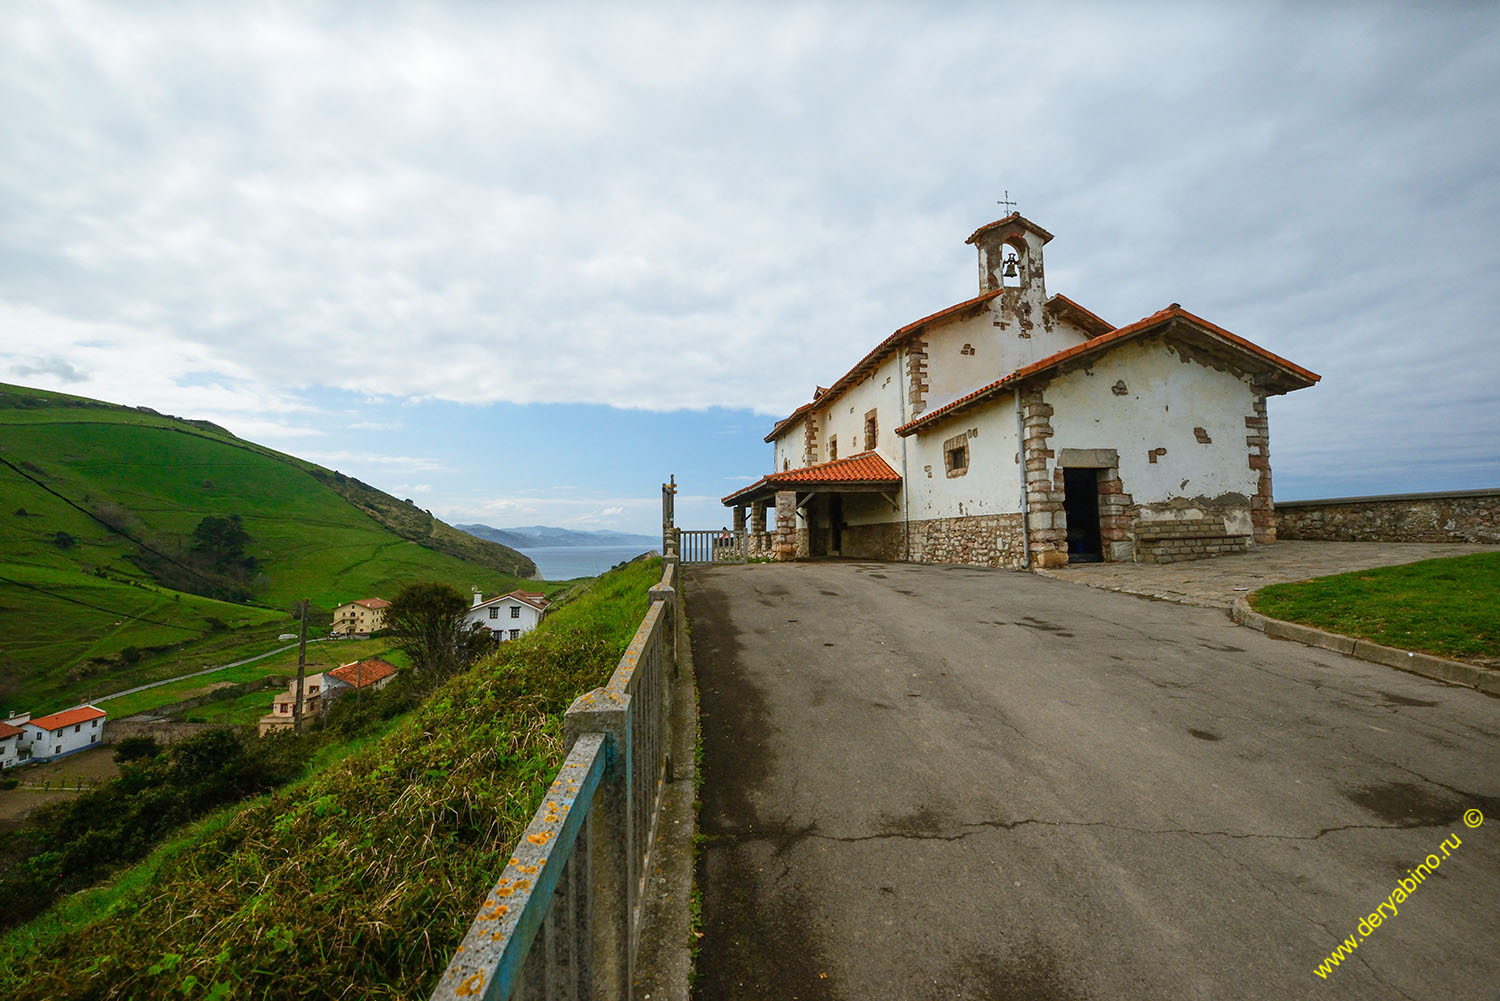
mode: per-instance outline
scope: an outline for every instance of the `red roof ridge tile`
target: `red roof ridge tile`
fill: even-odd
[[[945,320],[967,309],[978,306],[1000,295],[1005,289],[994,289],[982,293],[977,296],[946,307],[903,326],[889,335],[829,387],[815,394],[813,401],[803,405],[786,418],[776,424],[764,440],[770,442],[789,424],[808,409],[817,404],[829,402],[866,366],[876,363],[903,340],[931,324]]]
[[[1138,334],[1170,319],[1182,319],[1194,324],[1249,352],[1287,369],[1310,384],[1320,381],[1321,376],[1291,362],[1182,308],[1177,302],[1139,320],[1053,354],[1021,368],[991,383],[981,387],[896,428],[895,433],[904,437],[946,415],[999,389],[1056,366],[1070,359]]]
[[[35,725],[44,730],[56,729],[89,720],[106,717],[108,712],[90,704],[69,709],[45,716],[29,720],[27,725]]]
[[[1051,307],[1056,302],[1060,302],[1068,309],[1083,314],[1087,320],[1098,328],[1098,333],[1090,336],[1095,336],[1112,331],[1115,326],[1065,295],[1060,293],[1054,293],[1047,301],[1046,306]]]
[[[805,483],[840,483],[865,485],[900,484],[902,478],[877,451],[868,450],[847,457],[765,475],[755,482],[722,498],[721,503],[727,504],[735,498],[755,491],[766,486]]]

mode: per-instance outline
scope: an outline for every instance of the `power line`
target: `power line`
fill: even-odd
[[[101,606],[6,577],[0,575],[0,581],[50,596],[57,599],[134,620],[181,630],[186,632],[195,633],[202,632],[201,628],[190,627],[164,622]]]

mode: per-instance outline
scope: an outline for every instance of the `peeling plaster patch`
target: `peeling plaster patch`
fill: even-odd
[[[1167,453],[1167,449],[1164,447],[1160,447],[1152,449],[1148,453],[1148,459],[1149,463],[1153,464],[1157,463],[1159,457]]]
[[[1120,396],[1124,396],[1128,394],[1128,389],[1124,380],[1117,380],[1115,384],[1111,387],[1111,392],[1115,395]]]
[[[1203,427],[1194,427],[1194,434],[1197,441],[1202,444],[1211,444],[1212,439]]]

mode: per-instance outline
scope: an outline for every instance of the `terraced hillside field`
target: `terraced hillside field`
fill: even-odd
[[[353,478],[237,438],[222,428],[131,408],[0,384],[0,653],[9,669],[0,676],[0,707],[35,711],[243,655],[293,629],[292,609],[301,598],[311,599],[313,629],[325,629],[333,606],[357,597],[393,596],[406,582],[438,579],[466,592],[471,585],[489,592],[511,589],[536,570],[530,560],[513,550],[469,536]],[[224,530],[232,523],[238,539],[219,546]]]

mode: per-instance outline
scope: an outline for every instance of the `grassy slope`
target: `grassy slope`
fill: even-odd
[[[1263,588],[1250,597],[1251,606],[1260,613],[1395,647],[1462,659],[1500,659],[1500,553],[1483,553],[1356,572]]]
[[[425,998],[561,762],[561,715],[574,696],[605,681],[646,609],[645,591],[660,575],[660,562],[653,559],[612,572],[521,640],[501,646],[494,660],[446,684],[393,732],[298,787],[260,800],[231,819],[216,818],[149,862],[152,879],[127,870],[110,888],[88,892],[88,907],[73,899],[0,940],[0,990],[57,998],[159,998],[208,995],[214,989],[234,998],[296,998],[334,995],[369,998]]]
[[[297,650],[291,649],[263,659],[211,673],[171,682],[138,692],[101,701],[97,704],[116,719],[205,695],[226,683],[239,684],[271,677],[290,679],[296,676]],[[389,638],[380,639],[328,641],[308,644],[306,671],[309,675],[328,670],[354,660],[379,657],[401,667],[408,666],[407,657],[392,646]],[[214,721],[252,723],[269,711],[272,699],[281,687],[248,693],[247,700],[261,708],[253,717],[222,720],[223,708],[210,704],[199,711],[192,711],[185,717],[190,721],[211,716]]]
[[[0,458],[18,468],[0,465],[0,575],[19,584],[0,582],[0,649],[13,671],[0,685],[0,704],[37,709],[167,676],[213,661],[214,647],[267,646],[278,632],[291,630],[287,613],[220,602],[160,588],[126,557],[137,547],[88,515],[101,503],[128,509],[131,535],[170,547],[207,515],[239,514],[253,539],[249,551],[265,565],[254,596],[259,604],[288,609],[301,597],[311,598],[318,629],[333,606],[354,597],[389,596],[412,579],[435,579],[497,592],[518,585],[512,570],[529,571],[532,565],[519,554],[469,537],[357,481],[246,442],[211,426],[86,400],[0,385]],[[202,643],[103,677],[85,677],[91,658],[113,658],[128,646],[143,648],[179,642],[186,637],[207,637]],[[244,632],[208,637],[210,616]],[[60,531],[76,540],[65,548],[54,541]],[[128,616],[145,616],[163,624],[143,623]]]

